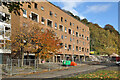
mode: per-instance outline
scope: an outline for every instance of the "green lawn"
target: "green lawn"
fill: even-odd
[[[111,71],[107,70],[98,70],[98,71],[87,74],[81,74],[75,77],[76,78],[99,78],[103,79],[108,78],[119,78],[120,80],[120,70],[119,72],[117,71],[109,70]]]

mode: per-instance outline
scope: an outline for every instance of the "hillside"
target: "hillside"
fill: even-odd
[[[87,19],[83,19],[81,20],[79,16],[75,16],[69,11],[64,10],[66,13],[78,20],[89,27],[90,31],[90,49],[91,51],[95,51],[96,54],[106,54],[111,55],[109,54],[115,53],[120,54],[120,51],[117,50],[120,50],[120,43],[118,41],[118,37],[120,37],[120,33],[119,35],[118,31],[116,31],[112,25],[108,24],[106,24],[104,28],[102,28],[97,24],[91,23],[93,22],[88,22],[88,21]]]

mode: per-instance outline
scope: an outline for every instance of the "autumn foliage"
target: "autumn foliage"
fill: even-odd
[[[59,53],[59,50],[62,46],[59,44],[61,43],[59,38],[58,40],[58,36],[57,38],[52,30],[44,29],[46,30],[40,29],[41,30],[37,29],[34,29],[36,30],[32,33],[34,34],[32,38],[31,37],[32,43],[32,44],[36,46],[36,51],[37,49],[36,53],[36,57],[38,57],[38,56],[42,59],[46,59],[51,57],[52,55],[49,53]]]
[[[28,27],[24,27],[17,29],[16,30],[14,33],[14,35],[12,39],[12,51],[17,53],[17,55],[21,53],[21,47],[23,52],[31,53],[35,54],[35,56],[40,58],[42,59],[46,59],[51,57],[52,56],[51,53],[55,53],[55,54],[59,53],[59,49],[63,46],[60,45],[61,42],[60,39],[58,39],[57,35],[56,37],[54,31],[46,29],[39,28],[38,25],[34,25],[30,26],[28,29]]]

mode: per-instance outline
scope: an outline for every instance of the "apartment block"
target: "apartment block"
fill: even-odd
[[[1,5],[0,8],[0,53],[11,53],[11,46],[10,42],[11,42],[10,38],[11,32],[11,20],[10,13],[9,13],[7,8],[5,6]]]
[[[7,8],[5,6],[1,5],[0,6],[0,64],[4,63],[3,62],[3,60],[4,62],[7,57],[2,57],[5,55],[9,55],[11,52],[11,38],[10,40],[11,32],[11,18],[10,13],[9,13]]]
[[[75,62],[75,60],[79,60],[86,59],[84,58],[89,56],[90,47],[89,49],[90,36],[89,27],[88,27],[79,21],[63,11],[63,10],[58,7],[57,7],[51,3],[47,1],[44,2],[38,2],[32,3],[31,1],[31,8],[29,8],[28,4],[24,3],[22,8],[24,9],[23,13],[21,10],[21,15],[19,16],[12,13],[11,16],[12,33],[13,31],[14,33],[14,28],[17,27],[22,27],[30,24],[27,22],[36,23],[38,24],[40,28],[47,29],[45,28],[55,31],[56,36],[57,36],[61,39],[62,43],[60,44],[64,46],[60,49],[61,53],[57,54],[54,56],[53,57],[57,63],[64,59],[65,60],[72,60],[72,58]],[[33,54],[29,54],[29,56],[34,56]]]

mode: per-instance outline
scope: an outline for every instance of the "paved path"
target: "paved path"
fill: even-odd
[[[2,64],[0,64],[0,80],[2,79]]]
[[[84,65],[80,66],[77,66],[72,68],[64,69],[66,70],[53,71],[41,73],[33,74],[25,75],[13,76],[10,78],[22,78],[20,77],[25,78],[59,78],[60,76],[71,75],[72,74],[84,72],[94,70],[101,68],[105,68],[107,66],[97,65]]]

